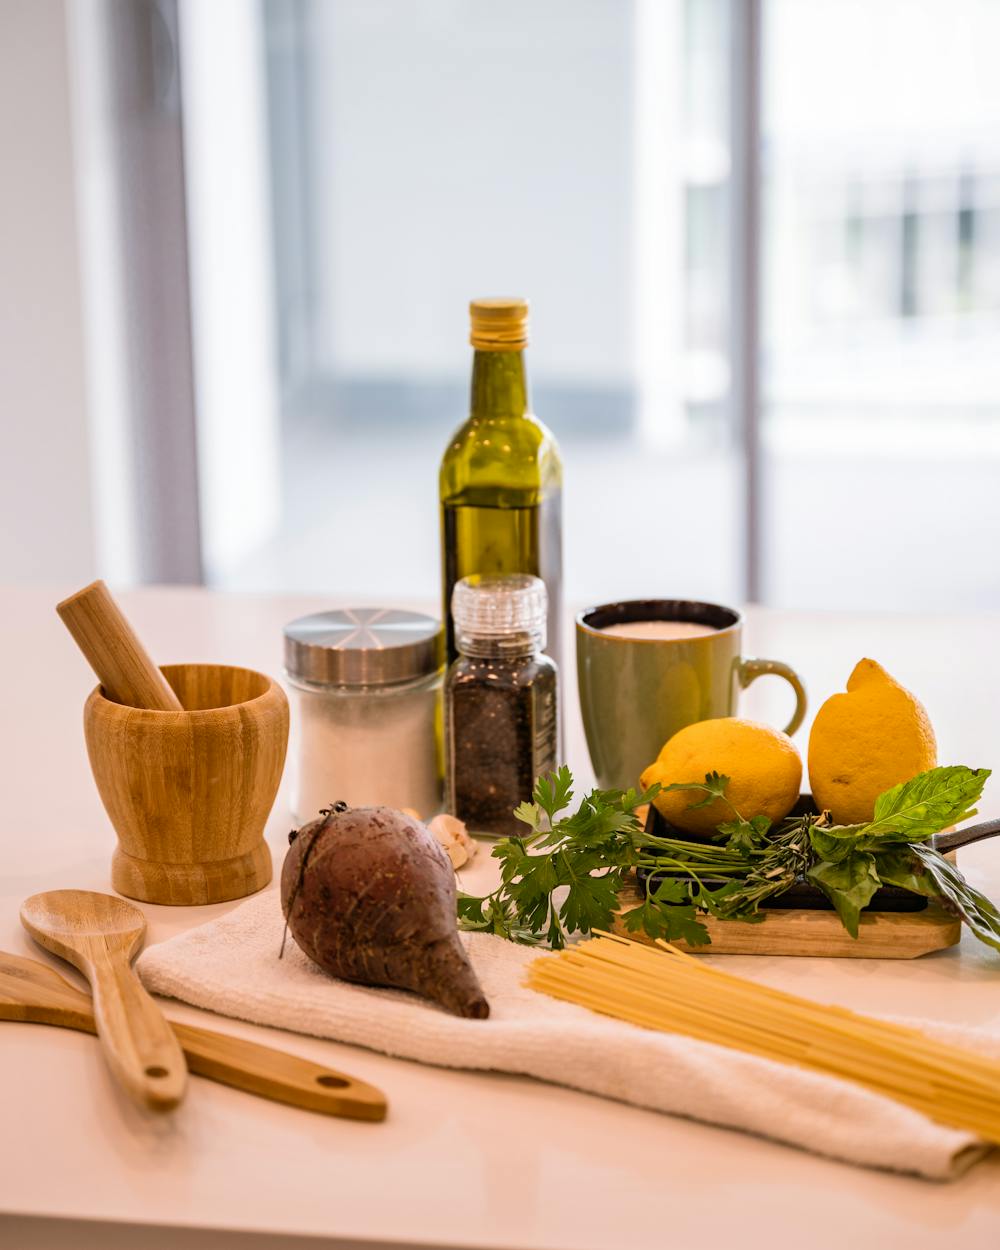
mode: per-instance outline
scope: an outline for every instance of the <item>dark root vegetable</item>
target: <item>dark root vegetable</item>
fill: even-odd
[[[318,819],[289,835],[291,845],[285,859],[281,879],[282,905],[289,932],[302,950],[316,963],[339,978],[357,983],[406,989],[430,999],[458,1016],[486,1018],[490,1009],[457,935],[455,874],[448,857],[430,831],[420,822],[388,807],[350,809],[336,803]]]

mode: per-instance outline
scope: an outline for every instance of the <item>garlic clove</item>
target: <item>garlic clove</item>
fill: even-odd
[[[442,813],[432,819],[427,825],[448,855],[453,867],[457,870],[469,861],[475,855],[476,843],[470,836],[464,822],[454,816]]]

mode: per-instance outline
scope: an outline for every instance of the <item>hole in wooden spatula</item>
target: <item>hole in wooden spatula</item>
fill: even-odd
[[[349,1080],[331,1075],[321,1075],[316,1078],[317,1083],[328,1088],[342,1088],[346,1087],[350,1084]]]
[[[168,1071],[169,1070],[161,1066],[150,1066],[145,1069],[146,1076],[155,1079],[161,1079],[169,1075]]]

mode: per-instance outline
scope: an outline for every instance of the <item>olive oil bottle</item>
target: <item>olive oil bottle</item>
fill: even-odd
[[[453,436],[440,464],[440,491],[443,577],[443,617],[447,624],[448,660],[457,655],[450,600],[455,582],[470,574],[528,573],[542,578],[548,591],[547,652],[561,668],[562,594],[562,532],[561,509],[562,465],[555,438],[530,410],[523,355],[527,342],[528,304],[521,299],[480,299],[470,303],[471,341],[474,350],[470,415]]]

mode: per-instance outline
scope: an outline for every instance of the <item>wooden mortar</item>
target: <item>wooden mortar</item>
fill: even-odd
[[[272,878],[271,856],[262,834],[280,782],[286,751],[289,718],[287,699],[279,685],[265,675],[249,669],[209,664],[164,665],[161,671],[183,710],[166,711],[127,706],[108,697],[100,685],[89,696],[83,713],[87,748],[97,788],[120,841],[112,862],[112,884],[119,893],[141,901],[173,905],[209,904],[243,897],[263,888]]]

